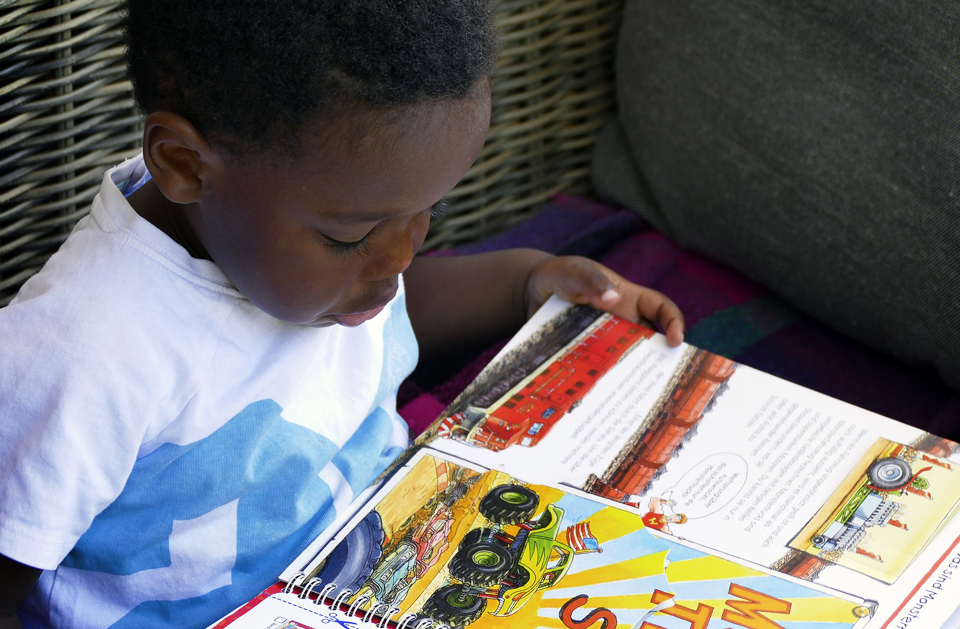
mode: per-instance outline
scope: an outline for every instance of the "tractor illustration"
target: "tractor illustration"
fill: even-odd
[[[556,540],[564,510],[550,503],[536,518],[540,498],[534,491],[521,485],[505,484],[492,488],[480,502],[479,511],[493,526],[472,529],[462,540],[447,567],[453,583],[437,589],[424,604],[419,614],[452,627],[462,627],[477,621],[487,609],[488,601],[496,600],[498,604],[492,615],[503,617],[516,613],[536,592],[556,585],[569,570],[575,551],[569,546]],[[517,527],[516,533],[511,535],[506,527]]]
[[[926,467],[915,473],[909,462],[897,456],[904,448],[898,445],[891,456],[881,457],[871,463],[866,471],[865,477],[832,521],[819,533],[810,539],[813,546],[828,553],[848,551],[854,551],[870,556],[875,556],[858,548],[866,536],[869,528],[895,522],[894,518],[900,509],[900,504],[890,497],[898,492],[904,491],[919,492],[918,486],[923,486],[924,482],[920,475],[932,468]]]
[[[868,527],[885,525],[899,508],[899,504],[862,487],[850,500],[837,518],[833,521],[821,533],[811,537],[811,542],[815,547],[824,551],[844,551],[856,549],[866,535]]]

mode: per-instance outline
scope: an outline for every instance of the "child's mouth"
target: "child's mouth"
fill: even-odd
[[[386,306],[380,306],[371,310],[357,313],[349,314],[332,315],[332,319],[338,324],[348,327],[356,327],[378,315]]]

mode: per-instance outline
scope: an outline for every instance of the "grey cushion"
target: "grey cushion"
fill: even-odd
[[[627,0],[616,65],[620,118],[601,133],[594,159],[594,184],[600,195],[632,207],[683,247],[695,249],[746,273],[829,325],[913,363],[933,364],[952,387],[960,388],[960,11],[957,0],[906,2],[899,0]]]

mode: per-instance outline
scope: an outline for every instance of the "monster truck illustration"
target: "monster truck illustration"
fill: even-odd
[[[479,511],[494,526],[472,529],[463,539],[448,566],[450,576],[455,583],[438,588],[425,603],[419,614],[452,627],[462,627],[477,621],[486,610],[488,600],[496,600],[498,604],[492,615],[503,617],[513,615],[538,591],[556,585],[569,570],[574,554],[572,547],[555,540],[565,511],[550,503],[538,517],[534,517],[539,505],[539,496],[531,490],[520,485],[506,484],[492,488],[480,502]],[[518,529],[512,536],[505,527],[514,527]]]
[[[317,577],[323,585],[334,584],[343,589],[357,590],[370,576],[382,556],[382,550],[385,538],[382,519],[376,510],[369,512],[364,518],[314,571],[304,581]]]

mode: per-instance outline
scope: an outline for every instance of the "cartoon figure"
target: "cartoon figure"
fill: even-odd
[[[662,531],[670,535],[674,534],[668,525],[673,523],[680,524],[684,524],[688,519],[685,514],[669,514],[664,512],[664,506],[674,507],[675,503],[673,500],[654,497],[650,499],[648,512],[641,517],[646,527]]]

